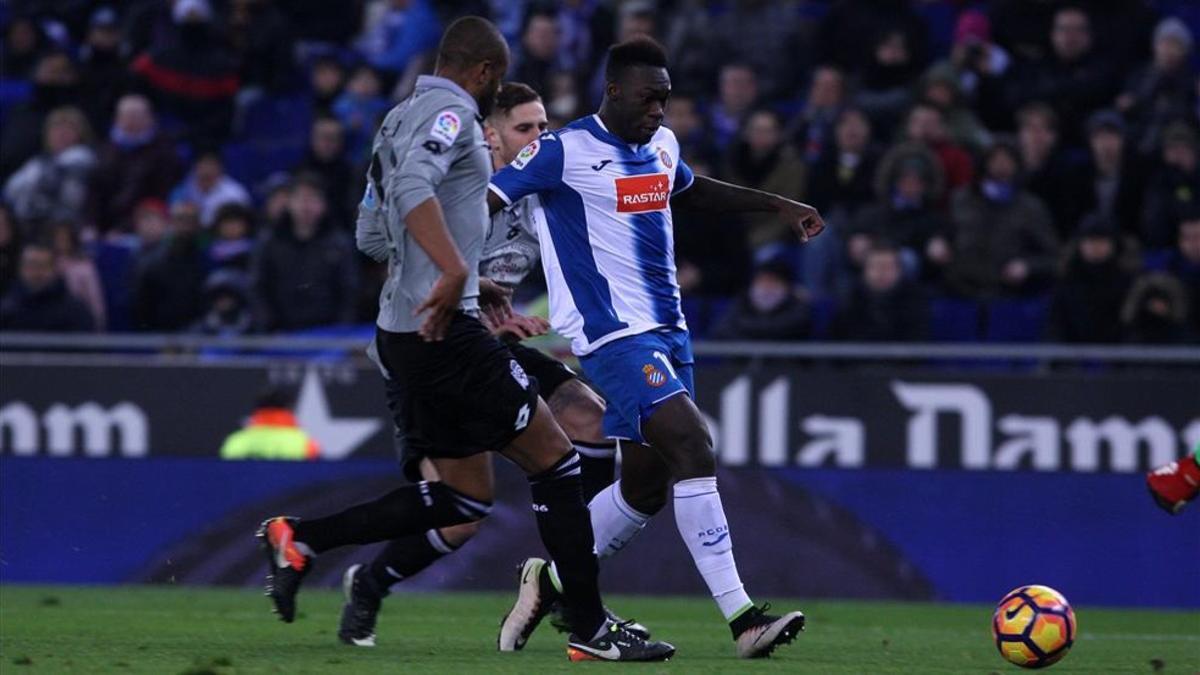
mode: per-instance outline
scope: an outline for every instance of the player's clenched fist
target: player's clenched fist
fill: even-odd
[[[820,234],[825,228],[825,224],[817,209],[807,204],[780,197],[776,201],[776,208],[782,219],[786,222],[796,231],[802,242],[806,242],[811,238]]]

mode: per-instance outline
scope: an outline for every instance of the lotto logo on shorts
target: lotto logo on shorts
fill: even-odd
[[[615,179],[617,200],[617,211],[624,213],[637,213],[663,210],[667,208],[669,193],[669,180],[667,174],[650,174],[624,177]]]
[[[645,378],[645,380],[649,386],[657,388],[663,386],[667,381],[667,376],[659,369],[652,365],[648,364],[642,368]]]
[[[516,360],[510,360],[510,369],[512,377],[523,389],[528,389],[530,383],[527,374]]]

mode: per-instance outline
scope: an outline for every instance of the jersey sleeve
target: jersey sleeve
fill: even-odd
[[[513,162],[493,175],[489,188],[506,203],[510,205],[531,194],[552,190],[561,184],[563,175],[564,155],[562,144],[556,134],[546,133],[522,149]]]
[[[474,150],[470,125],[476,124],[474,113],[462,105],[453,104],[442,108],[417,124],[418,131],[410,135],[405,135],[407,146],[392,148],[398,155],[404,157],[403,168],[392,173],[393,184],[384,192],[394,199],[398,215],[402,220],[416,206],[434,196],[437,187],[445,177],[451,165],[464,154]]]
[[[694,173],[688,164],[680,157],[677,163],[672,192],[672,196],[677,195],[690,188],[694,181]]]

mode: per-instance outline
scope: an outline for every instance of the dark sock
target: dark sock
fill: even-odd
[[[385,594],[392,585],[417,574],[445,555],[452,552],[457,548],[447,543],[438,530],[434,529],[418,535],[411,535],[388,543],[368,566],[367,571],[379,589]]]
[[[299,521],[295,529],[295,540],[304,544],[317,554],[339,546],[355,544],[367,544],[396,539],[438,528],[480,520],[491,510],[491,504],[472,499],[439,482],[422,482],[393,491],[374,501],[358,505],[327,517]]]
[[[614,481],[616,461],[617,442],[613,441],[602,443],[590,443],[579,441],[571,441],[580,457],[582,491],[585,503],[590,503],[595,496]]]
[[[563,588],[564,615],[574,635],[581,639],[591,640],[606,620],[598,587],[598,563],[593,551],[594,539],[588,510],[581,493],[579,459],[575,452],[571,452],[545,472],[529,477],[533,506],[541,539],[555,562]]]
[[[753,626],[758,619],[762,614],[761,609],[756,606],[751,606],[733,618],[729,623],[732,634],[735,640],[746,630]]]

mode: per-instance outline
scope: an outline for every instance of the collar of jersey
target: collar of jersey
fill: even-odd
[[[603,123],[598,114],[593,114],[576,121],[569,126],[582,128],[586,130],[599,140],[627,151],[636,154],[646,146],[628,143],[609,131]]]
[[[417,80],[416,84],[416,88],[440,88],[449,90],[465,100],[466,105],[478,116],[479,111],[477,102],[474,97],[459,85],[451,80],[439,76],[431,75],[420,75]]]

